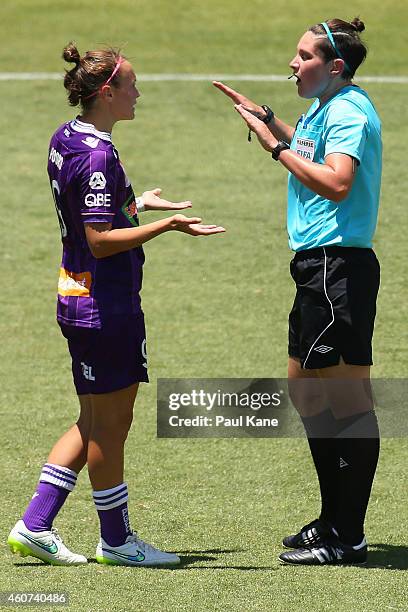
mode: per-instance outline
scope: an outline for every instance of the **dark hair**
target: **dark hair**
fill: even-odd
[[[64,86],[68,92],[68,98],[70,106],[75,106],[81,103],[81,106],[84,110],[92,106],[96,98],[96,94],[99,89],[111,76],[119,59],[120,55],[119,50],[109,47],[105,49],[91,51],[87,51],[82,58],[75,44],[71,42],[64,48],[62,56],[65,61],[69,63],[75,63],[75,66],[70,70],[66,70],[66,74],[64,80]],[[119,82],[117,73],[111,81],[112,85],[117,86]]]
[[[339,19],[335,19],[327,20],[326,22],[332,34],[337,48],[350,69],[345,68],[341,76],[345,79],[353,77],[357,69],[365,59],[367,54],[367,48],[360,38],[359,33],[365,30],[365,25],[357,16],[350,23]],[[308,28],[311,32],[318,36],[325,36],[316,40],[316,46],[325,60],[327,62],[338,57],[322,25],[318,24]]]

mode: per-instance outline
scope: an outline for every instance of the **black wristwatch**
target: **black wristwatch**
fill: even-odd
[[[287,142],[283,141],[279,141],[277,145],[273,148],[271,153],[272,157],[274,160],[278,160],[281,152],[284,150],[286,150],[290,149],[290,145]]]
[[[274,117],[274,113],[270,107],[266,105],[262,105],[261,108],[265,111],[266,115],[262,118],[259,113],[254,111],[249,111],[256,117],[267,125],[268,124],[272,121]],[[248,142],[251,142],[251,130],[249,127],[248,138]]]
[[[269,124],[272,120],[274,117],[274,113],[270,107],[266,105],[262,105],[261,108],[265,111],[266,115],[260,120],[262,121],[266,124]]]

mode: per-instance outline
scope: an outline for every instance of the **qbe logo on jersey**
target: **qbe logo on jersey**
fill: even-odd
[[[103,190],[106,186],[106,179],[103,173],[99,171],[95,171],[91,176],[89,182],[89,186],[94,190]]]
[[[85,205],[88,207],[111,207],[111,193],[98,193],[96,194],[92,193],[88,193],[85,198]]]
[[[85,205],[89,207],[97,207],[99,206],[110,207],[111,203],[111,194],[107,193],[88,193],[85,198]],[[89,185],[92,190],[101,190],[105,189],[106,185],[106,179],[103,173],[99,171],[95,171],[91,176],[89,180]]]

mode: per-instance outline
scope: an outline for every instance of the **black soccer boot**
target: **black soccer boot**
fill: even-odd
[[[333,534],[331,526],[327,523],[319,519],[315,519],[315,520],[301,528],[301,530],[296,534],[287,536],[284,538],[282,543],[285,548],[308,548],[319,545],[324,539]]]
[[[302,565],[360,565],[366,563],[367,557],[367,547],[365,539],[359,546],[353,546],[342,543],[335,535],[321,542],[321,544],[310,548],[301,548],[296,550],[286,551],[279,555],[279,559],[283,564]]]

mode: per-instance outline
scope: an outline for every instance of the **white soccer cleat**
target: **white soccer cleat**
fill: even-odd
[[[96,550],[96,559],[98,563],[114,565],[139,566],[154,566],[175,565],[180,563],[180,559],[176,554],[164,552],[156,548],[140,539],[135,531],[128,536],[125,543],[121,546],[115,547],[110,546],[101,538]]]
[[[10,550],[14,553],[20,554],[22,557],[31,556],[38,558],[46,563],[54,565],[79,565],[88,563],[86,557],[71,552],[64,544],[55,527],[48,531],[34,532],[27,529],[23,520],[19,520],[11,531],[7,540]]]

